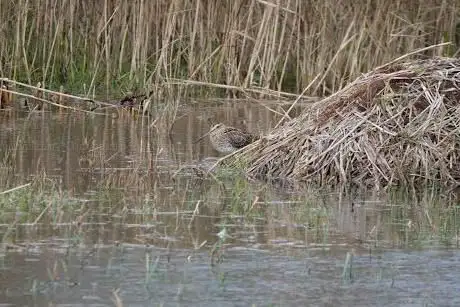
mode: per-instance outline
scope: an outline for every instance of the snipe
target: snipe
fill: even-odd
[[[201,140],[209,134],[210,140],[212,145],[214,149],[222,153],[227,154],[231,153],[251,143],[258,138],[257,136],[245,131],[219,123],[213,126],[210,131],[205,134],[198,139],[195,143]]]

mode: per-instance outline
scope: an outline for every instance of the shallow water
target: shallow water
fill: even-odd
[[[320,250],[306,251],[269,250],[239,247],[227,248],[225,262],[214,268],[208,266],[208,253],[179,249],[169,250],[128,244],[124,246],[98,246],[93,254],[88,255],[88,251],[74,250],[68,252],[65,248],[35,247],[33,251],[8,254],[3,265],[3,272],[8,272],[10,280],[2,300],[14,305],[39,306],[51,303],[61,306],[112,306],[111,300],[118,295],[125,305],[133,306],[172,305],[199,306],[203,305],[220,306],[276,305],[289,306],[307,305],[384,306],[392,305],[401,306],[458,306],[458,273],[453,269],[460,260],[458,253],[450,251],[423,251],[419,252],[399,251],[383,252],[378,257],[355,256],[353,276],[351,280],[342,279],[343,250],[325,251]],[[51,281],[45,269],[47,267],[54,268],[55,279]],[[146,261],[150,261],[150,271],[146,269]]]
[[[201,178],[191,167],[218,155],[206,141],[196,144],[192,143],[208,129],[207,117],[252,131],[265,132],[280,119],[267,106],[245,103],[233,105],[216,103],[182,108],[168,133],[168,123],[161,120],[155,122],[125,114],[119,117],[60,113],[1,115],[0,192],[31,182],[30,186],[0,195],[0,306],[265,306],[388,306],[458,306],[460,283],[458,237],[458,202],[448,197],[436,197],[429,190],[416,200],[397,193],[390,195],[373,191],[346,192],[309,187],[300,191],[287,190],[257,182],[248,182],[242,175],[225,168],[217,170],[214,178]]]

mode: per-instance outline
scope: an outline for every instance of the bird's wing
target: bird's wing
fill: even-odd
[[[227,138],[237,147],[242,147],[247,145],[253,141],[253,136],[249,133],[240,130],[235,128],[229,128],[224,132]]]

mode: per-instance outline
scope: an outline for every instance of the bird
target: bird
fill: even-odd
[[[10,90],[8,86],[1,81],[0,84],[0,109],[4,109],[5,108],[11,103],[12,97],[11,93],[6,91]]]
[[[233,127],[218,123],[213,126],[208,132],[203,135],[197,140],[194,142],[196,143],[203,139],[205,136],[209,135],[211,143],[214,149],[220,153],[229,154],[246,146],[256,140],[257,136],[248,132]]]

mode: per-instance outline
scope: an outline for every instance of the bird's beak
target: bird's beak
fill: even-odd
[[[207,132],[200,137],[198,139],[193,142],[193,144],[195,144],[202,140],[203,138],[207,136],[210,132],[209,131]]]

